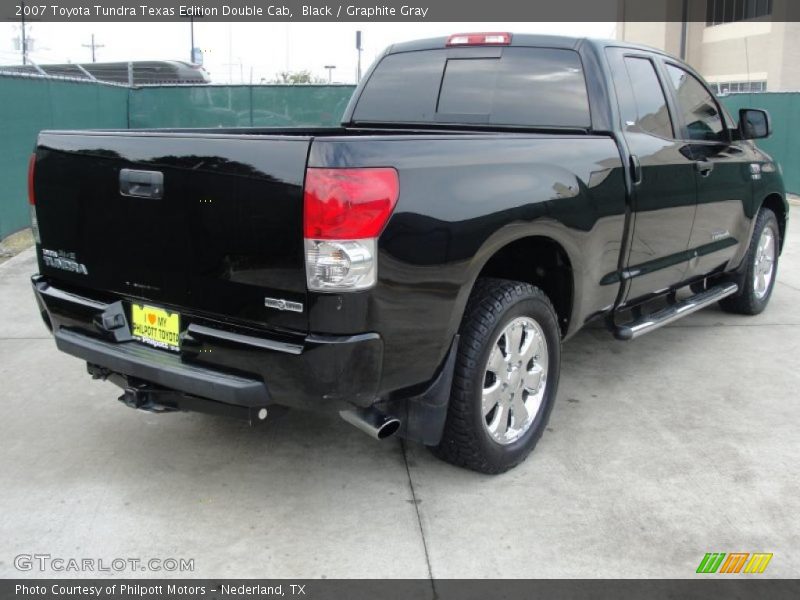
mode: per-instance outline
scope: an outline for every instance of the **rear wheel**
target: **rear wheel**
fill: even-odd
[[[556,313],[550,301],[541,289],[525,283],[489,278],[478,280],[468,303],[460,329],[461,340],[459,346],[447,419],[442,439],[432,452],[446,461],[484,473],[501,473],[520,463],[531,451],[544,431],[556,395],[560,363],[560,335]]]
[[[745,260],[744,271],[735,282],[739,284],[740,292],[733,296],[720,300],[720,306],[726,311],[739,314],[754,315],[761,313],[768,303],[774,286],[777,269],[780,244],[780,232],[777,220],[773,212],[766,208],[762,208],[757,217],[753,234]]]

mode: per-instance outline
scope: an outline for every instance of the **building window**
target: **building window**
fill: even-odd
[[[741,93],[761,93],[767,91],[767,81],[738,82],[724,82],[710,83],[711,89],[718,95],[723,95]]]
[[[707,0],[707,26],[711,26],[768,16],[772,15],[772,0]]]

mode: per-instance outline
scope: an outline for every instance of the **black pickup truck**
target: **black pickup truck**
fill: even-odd
[[[41,313],[60,350],[85,360],[91,376],[120,384],[124,404],[152,411],[196,410],[260,421],[278,407],[333,411],[380,440],[395,433],[430,446],[442,459],[486,473],[502,472],[523,460],[541,436],[556,396],[562,343],[592,319],[602,319],[615,337],[626,341],[717,301],[727,311],[752,315],[762,311],[770,298],[789,214],[779,166],[749,140],[769,135],[769,116],[761,110],[741,110],[736,124],[693,69],[656,49],[611,42],[490,32],[398,44],[385,50],[356,90],[338,129],[222,129],[41,132],[30,168],[30,198],[39,270],[32,283]]]

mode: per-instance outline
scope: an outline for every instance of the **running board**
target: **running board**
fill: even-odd
[[[627,324],[618,326],[613,331],[615,337],[619,340],[627,341],[648,333],[683,317],[693,313],[737,292],[739,286],[734,283],[727,283],[716,286],[685,299],[674,303],[656,312],[641,317]]]

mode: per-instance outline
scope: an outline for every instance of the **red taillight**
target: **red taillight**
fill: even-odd
[[[399,182],[396,170],[392,168],[371,168],[341,169],[307,168],[304,192],[304,236],[308,239],[322,239],[353,240],[377,237],[388,220],[395,206],[399,193]]]
[[[511,42],[511,34],[503,32],[489,32],[487,33],[471,33],[455,34],[450,36],[447,41],[447,46],[490,45],[509,45]]]
[[[34,181],[35,167],[36,155],[32,154],[29,160],[28,171],[28,200],[30,205],[35,205]]]

